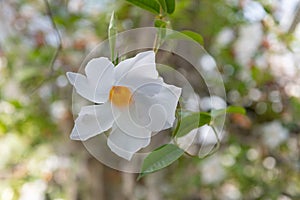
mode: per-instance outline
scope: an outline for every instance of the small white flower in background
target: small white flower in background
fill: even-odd
[[[153,51],[147,51],[136,55],[135,57],[122,61],[115,67],[108,59],[103,57],[92,59],[87,65],[85,69],[86,76],[68,71],[67,76],[70,82],[75,88],[77,93],[90,101],[101,105],[92,105],[82,107],[75,122],[70,138],[74,140],[80,140],[84,141],[88,139],[112,128],[108,138],[107,143],[111,150],[119,156],[128,160],[132,158],[133,154],[145,147],[150,143],[151,133],[160,131],[172,127],[175,119],[175,112],[181,92],[180,88],[164,83],[162,78],[160,78],[156,69],[155,59],[155,55]]]
[[[47,187],[47,183],[43,180],[42,180],[39,179],[32,182],[28,182],[23,185],[21,189],[20,194],[19,200],[41,200],[45,199],[45,194]]]
[[[266,123],[261,126],[260,128],[260,132],[262,135],[263,143],[269,147],[270,148],[275,148],[277,147],[288,139],[289,133],[288,129],[287,129],[284,127],[282,125],[279,121],[275,121],[267,123]]]
[[[200,166],[201,178],[203,184],[213,184],[221,182],[226,176],[226,172],[221,162],[221,157],[218,155],[214,155],[204,160],[204,162],[202,162]]]

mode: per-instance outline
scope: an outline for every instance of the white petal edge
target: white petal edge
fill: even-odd
[[[175,114],[177,106],[181,93],[181,89],[173,85],[169,85],[164,83],[159,93],[151,97],[141,94],[137,94],[134,99],[135,101],[136,111],[135,115],[137,116],[136,118],[146,121],[150,121],[146,126],[149,130],[154,131],[160,131],[172,127],[175,120]]]
[[[70,137],[73,140],[78,140],[85,141],[92,137],[93,137],[107,130],[112,127],[114,119],[112,112],[110,103],[106,103],[101,105],[87,106],[82,107],[76,120],[71,134]]]
[[[75,87],[77,93],[83,97],[93,102],[98,103],[102,103],[107,101],[109,94],[110,89],[114,81],[114,76],[113,71],[114,69],[113,64],[106,58],[102,57],[100,58],[96,58],[89,61],[85,69],[87,76],[77,73],[67,72],[67,77],[72,85]]]
[[[68,79],[70,82],[74,87],[77,93],[83,97],[93,102],[95,102],[94,96],[93,93],[93,89],[89,84],[87,78],[83,75],[78,73],[68,72],[66,74]]]
[[[182,89],[173,85],[165,84],[164,83],[163,87],[160,92],[156,97],[158,102],[159,102],[165,107],[166,111],[167,114],[168,112],[167,123],[164,128],[165,129],[172,127],[175,120],[175,114],[178,102],[181,95]]]
[[[89,61],[87,65],[86,66],[85,70],[87,78],[91,84],[92,85],[94,86],[97,92],[103,95],[108,95],[112,85],[114,82],[114,67],[113,63],[107,58],[105,57],[101,57],[99,58],[95,58]]]
[[[137,93],[134,97],[134,105],[132,106],[131,113],[136,122],[142,126],[146,127],[149,130],[153,132],[157,132],[158,131],[163,130],[164,126],[167,122],[167,116],[168,114],[166,110],[162,104],[156,101],[158,100],[154,97],[149,96],[142,94],[144,93]]]
[[[113,128],[113,129],[108,138],[107,143],[107,144],[111,150],[113,152],[119,156],[129,161],[130,161],[133,155],[142,148],[143,148],[149,145],[151,138],[138,138],[128,135],[122,131],[118,128]],[[143,130],[147,131],[149,130],[145,129]]]
[[[156,79],[158,77],[158,73],[156,69],[155,59],[155,55],[154,51],[145,51],[147,52],[138,53],[135,57],[127,59],[121,62],[114,68],[114,72],[116,81],[118,81],[125,78],[122,77],[129,76],[132,78],[134,76],[138,77],[141,76],[144,78],[152,79]]]

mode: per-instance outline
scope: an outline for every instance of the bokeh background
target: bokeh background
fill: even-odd
[[[89,155],[81,143],[69,140],[69,134],[73,124],[73,116],[71,112],[72,90],[65,76],[66,71],[76,71],[87,54],[100,42],[106,39],[109,19],[113,9],[117,15],[119,31],[148,26],[153,26],[153,15],[122,0],[27,0],[0,0],[0,200],[87,200],[144,199],[148,200],[171,199],[193,200],[208,199],[233,200],[237,199],[294,200],[300,199],[300,25],[300,0],[178,0],[175,12],[169,17],[174,30],[193,30],[203,36],[205,49],[213,56],[223,77],[227,95],[223,102],[244,107],[248,111],[246,116],[236,114],[228,115],[225,127],[226,135],[223,139],[220,150],[206,159],[192,158],[185,156],[171,166],[159,172],[147,176],[140,181],[136,181],[137,174],[126,174],[106,167]],[[193,98],[188,105],[193,106]]]

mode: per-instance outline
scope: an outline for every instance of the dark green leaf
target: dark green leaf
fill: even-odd
[[[187,134],[191,131],[206,124],[209,124],[211,120],[211,118],[210,114],[203,112],[197,112],[199,113],[194,113],[182,118],[182,119],[180,122],[180,124],[177,130],[175,130],[175,134],[173,134],[177,137],[181,137]]]
[[[163,10],[166,11],[167,11],[167,7],[166,2],[165,0],[157,0],[157,1],[160,5]]]
[[[231,113],[244,114],[242,115],[246,114],[246,110],[242,107],[236,106],[230,106],[228,107],[223,109],[213,110],[211,112],[211,116],[214,117],[215,117],[226,114],[227,113]]]
[[[151,12],[155,14],[159,14],[160,12],[160,7],[159,3],[155,0],[125,0],[128,2],[141,8]]]
[[[164,11],[168,13],[168,14],[172,14],[175,10],[175,0],[156,0],[160,5],[163,10]]]
[[[144,160],[142,167],[141,172],[138,178],[139,179],[146,175],[150,173],[152,173],[168,166],[178,159],[180,157],[183,155],[184,151],[177,146],[173,144],[168,144],[161,147],[160,147],[149,154]]]
[[[175,10],[175,0],[165,0],[166,5],[167,9],[167,13],[170,14],[172,14]]]

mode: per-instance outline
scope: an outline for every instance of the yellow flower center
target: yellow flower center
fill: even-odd
[[[119,107],[123,107],[127,106],[132,103],[132,94],[129,88],[128,88],[124,86],[113,86],[110,91],[109,98],[109,99],[115,106]]]

